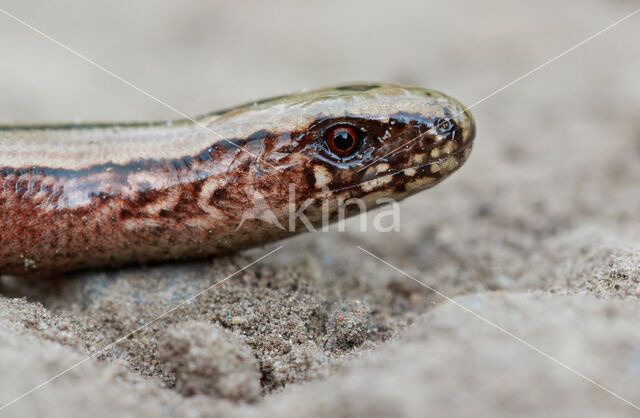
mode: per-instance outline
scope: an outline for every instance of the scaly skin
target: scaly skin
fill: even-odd
[[[194,258],[223,254],[270,242],[304,230],[300,219],[294,217],[295,232],[289,228],[290,209],[305,206],[304,214],[315,226],[322,222],[321,210],[324,201],[331,221],[337,217],[340,205],[351,198],[361,198],[370,209],[383,197],[398,199],[433,186],[460,167],[470,153],[475,131],[473,119],[460,103],[443,94],[429,90],[386,84],[370,84],[339,87],[271,99],[200,117],[196,121],[216,132],[212,133],[190,120],[167,123],[26,126],[0,126],[0,272],[13,274],[50,273],[93,267],[106,267]],[[351,126],[360,136],[359,146],[355,154],[340,158],[327,147],[326,136],[335,126]],[[451,125],[439,123],[452,116]],[[347,215],[358,211],[350,206]]]

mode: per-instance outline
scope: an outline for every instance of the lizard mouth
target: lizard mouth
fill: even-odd
[[[407,174],[414,170],[417,172],[424,172],[426,168],[437,166],[447,166],[450,162],[455,161],[459,167],[466,159],[466,156],[462,161],[458,157],[463,154],[472,147],[472,144],[468,144],[463,147],[445,156],[429,162],[412,166],[406,168],[400,169],[394,172],[387,174],[394,175],[402,173]]]
[[[434,185],[445,178],[451,173],[461,166],[466,160],[468,156],[468,152],[472,147],[472,141],[457,150],[447,155],[437,159],[388,172],[382,173],[368,180],[355,184],[322,192],[323,195],[331,194],[335,194],[355,189],[360,189],[366,193],[379,190],[384,190],[386,186],[394,183],[398,176],[403,175],[405,183],[411,183],[429,177]]]

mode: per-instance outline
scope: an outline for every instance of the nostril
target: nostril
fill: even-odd
[[[454,121],[453,121],[449,118],[439,118],[435,120],[434,126],[438,133],[442,135],[444,135],[450,132],[455,130],[456,126]]]

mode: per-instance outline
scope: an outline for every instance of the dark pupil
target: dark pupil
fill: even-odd
[[[335,133],[334,140],[335,147],[341,150],[348,150],[353,144],[353,139],[351,135],[346,131],[339,131]]]

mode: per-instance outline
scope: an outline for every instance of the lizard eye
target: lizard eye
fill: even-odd
[[[332,153],[342,157],[353,154],[357,149],[359,145],[359,140],[358,133],[353,128],[347,127],[336,127],[329,132],[326,138],[327,145]]]

